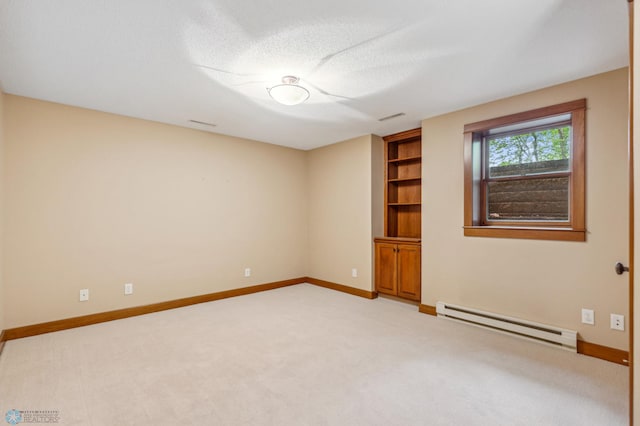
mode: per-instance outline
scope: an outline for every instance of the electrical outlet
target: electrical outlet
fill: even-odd
[[[133,294],[133,284],[131,283],[128,283],[124,284],[124,293],[125,295],[129,295]]]
[[[616,330],[624,331],[624,317],[623,315],[615,314],[611,314],[610,317],[611,319],[610,328]]]
[[[352,268],[352,277],[354,278],[358,277],[358,273],[357,268]]]
[[[582,319],[581,321],[582,323],[587,324],[594,325],[594,311],[590,309],[587,309],[583,308],[581,314]]]
[[[245,268],[244,272],[244,276],[246,277],[250,277],[251,275],[251,269],[249,268]]]
[[[81,302],[90,300],[89,299],[89,289],[81,289],[79,293],[79,301]]]

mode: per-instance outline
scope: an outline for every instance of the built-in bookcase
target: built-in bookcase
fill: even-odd
[[[385,151],[385,236],[390,237],[421,238],[421,128],[418,128],[384,137]]]

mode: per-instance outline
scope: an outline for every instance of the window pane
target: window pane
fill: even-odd
[[[487,137],[488,177],[522,176],[543,173],[565,172],[569,170],[571,128],[568,124],[560,127],[501,135]]]
[[[487,219],[491,221],[569,221],[569,177],[557,177],[555,178],[543,178],[490,182],[487,186]]]

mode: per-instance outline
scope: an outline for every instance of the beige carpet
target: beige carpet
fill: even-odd
[[[626,367],[418,313],[415,307],[387,299],[367,300],[307,284],[8,342],[0,359],[0,408],[3,419],[7,410],[57,410],[62,425],[556,425],[626,425],[628,372]]]

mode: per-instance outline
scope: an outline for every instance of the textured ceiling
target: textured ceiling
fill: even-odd
[[[626,66],[628,61],[626,0],[321,0],[253,0],[0,0],[0,83],[4,92],[303,149],[309,149],[369,133],[384,135],[417,127],[422,119],[477,104]],[[266,88],[278,84],[283,75],[297,75],[312,94],[306,103],[296,106],[281,106],[269,97]],[[407,115],[381,122],[377,119],[398,113]],[[215,123],[216,128],[194,123],[188,120]]]

